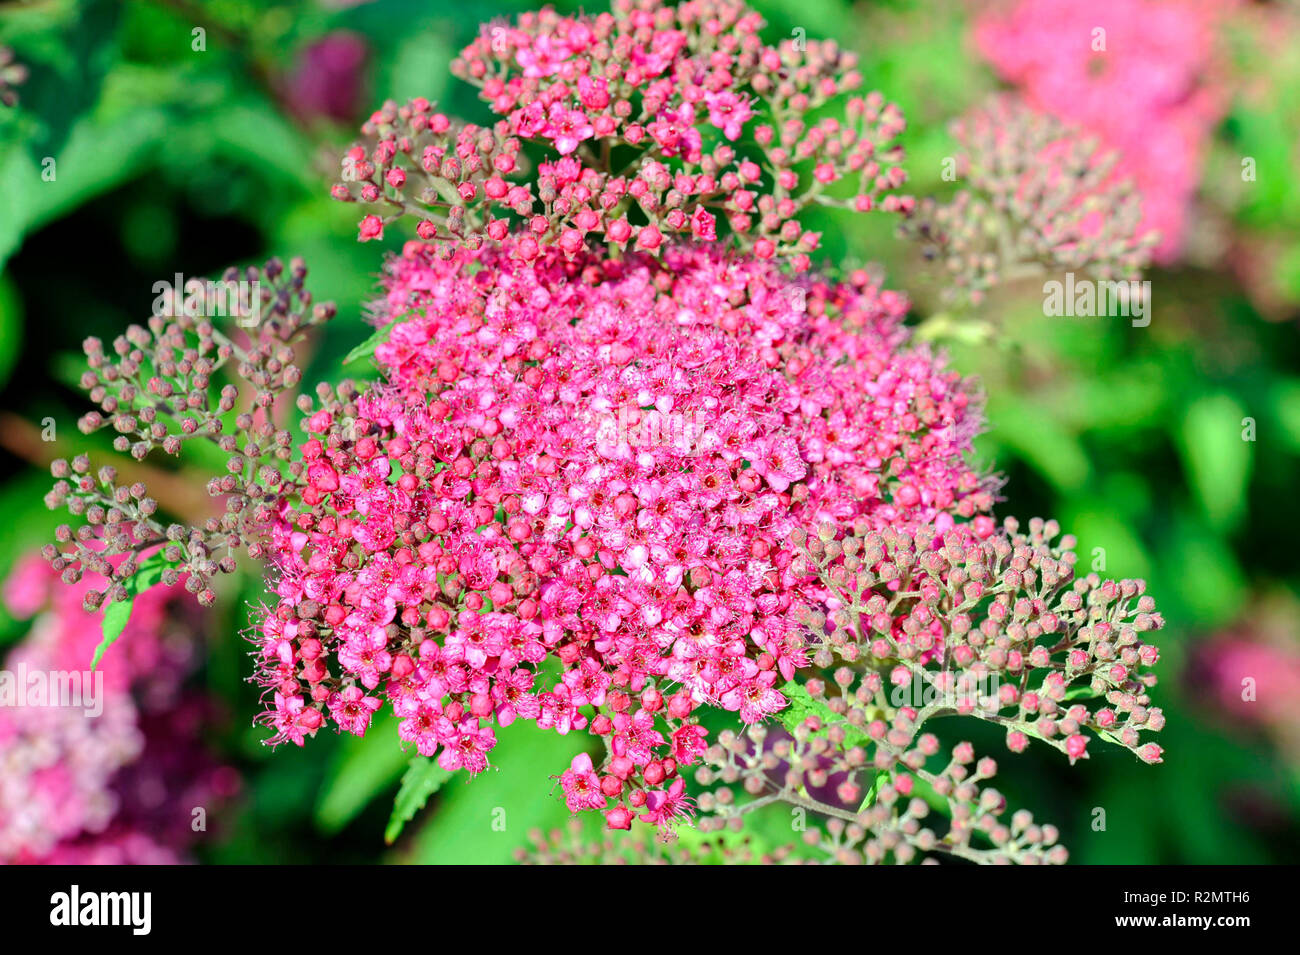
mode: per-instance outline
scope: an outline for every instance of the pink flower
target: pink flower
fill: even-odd
[[[926,350],[907,346],[905,299],[867,283],[794,282],[775,264],[658,237],[657,257],[634,251],[615,262],[584,246],[569,256],[539,247],[527,263],[511,247],[456,251],[449,260],[418,243],[390,262],[376,316],[388,339],[375,353],[386,382],[355,397],[355,417],[368,423],[364,437],[335,437],[343,411],[318,418],[304,452],[304,511],[278,509],[268,533],[280,602],[261,623],[259,681],[279,700],[270,717],[279,739],[303,740],[326,718],[348,732],[363,732],[383,699],[399,717],[399,737],[446,768],[482,771],[495,740],[492,727],[524,718],[560,733],[588,730],[603,734],[626,782],[659,790],[665,760],[697,764],[709,742],[701,725],[665,722],[664,681],[679,683],[684,701],[670,705],[680,722],[703,700],[759,723],[788,705],[778,685],[808,663],[794,609],[820,597],[815,575],[792,564],[791,535],[830,516],[843,523],[889,529],[984,513],[992,504],[989,485],[963,461],[980,419],[961,382]],[[580,761],[566,775],[566,801],[598,801],[591,781],[606,772]],[[554,163],[556,181],[581,175],[576,159]],[[647,181],[672,180],[668,167],[650,163],[640,171]]]
[[[565,800],[570,811],[577,812],[586,809],[599,809],[604,807],[608,800],[601,792],[599,776],[594,771],[592,761],[588,754],[583,753],[574,757],[569,768],[560,776],[560,782],[565,794]]]
[[[700,207],[691,218],[691,232],[694,237],[703,241],[713,241],[717,240],[716,225],[716,217]]]
[[[133,613],[120,639],[99,662],[92,695],[87,668],[103,636],[101,614],[87,612],[81,604],[97,575],[89,574],[71,585],[59,584],[59,575],[38,556],[21,556],[2,589],[7,610],[19,618],[35,617],[25,638],[7,648],[0,666],[0,864],[177,864],[185,862],[185,849],[201,836],[191,828],[190,809],[197,804],[213,808],[229,800],[239,788],[239,775],[215,762],[199,739],[215,712],[212,701],[184,682],[200,660],[190,639],[202,622],[190,613],[182,585],[153,587],[134,596]],[[27,697],[33,673],[77,675],[77,681],[61,691],[52,684],[48,698]]]
[[[673,756],[682,765],[689,765],[696,761],[707,749],[707,732],[704,727],[697,724],[687,724],[678,728],[672,735]]]
[[[748,100],[729,90],[707,94],[705,100],[708,107],[710,123],[722,130],[728,139],[735,140],[742,135],[745,123],[754,117],[754,112]]]
[[[453,771],[463,768],[473,775],[483,771],[488,765],[487,755],[496,744],[495,734],[490,727],[480,726],[479,720],[473,717],[466,717],[458,726],[452,727],[449,721],[444,718],[441,722],[443,726],[439,733],[439,739],[445,747],[438,758],[438,763],[444,770]]]
[[[778,492],[787,490],[792,483],[804,477],[808,468],[801,458],[798,446],[790,437],[778,436],[763,439],[752,446],[750,453],[752,457],[751,464],[755,473],[765,478],[770,486]]]
[[[569,109],[558,103],[552,105],[547,114],[547,123],[542,131],[542,135],[554,141],[557,150],[561,156],[566,156],[576,150],[580,142],[593,136],[595,131],[584,112],[578,109]]]
[[[1005,12],[993,8],[977,20],[975,42],[1004,78],[1019,87],[1030,103],[1068,123],[1081,125],[1123,156],[1116,176],[1132,176],[1143,194],[1143,231],[1158,231],[1162,237],[1155,256],[1164,263],[1176,258],[1185,238],[1189,204],[1197,186],[1210,135],[1226,109],[1226,100],[1215,75],[1215,44],[1221,10],[1197,0],[1105,0],[1083,5],[1067,0],[1022,0]]]
[[[441,709],[435,703],[425,702],[417,702],[409,716],[400,722],[398,732],[401,739],[416,744],[417,751],[421,756],[431,757],[436,754],[440,744],[438,728],[442,715]]]
[[[647,795],[645,811],[640,814],[640,819],[660,827],[666,827],[679,818],[692,816],[694,813],[692,800],[684,794],[684,780],[678,777],[667,790],[652,790]]]
[[[392,221],[411,214],[420,239],[475,247],[485,239],[510,244],[516,255],[530,262],[555,245],[575,254],[580,241],[625,244],[631,236],[614,222],[628,209],[632,221],[650,220],[660,233],[717,241],[717,232],[699,212],[720,217],[759,254],[787,256],[795,271],[807,271],[820,237],[798,221],[816,189],[850,178],[857,183],[859,206],[906,213],[912,201],[892,193],[904,182],[898,139],[906,126],[900,111],[877,94],[845,100],[839,116],[824,107],[829,99],[856,89],[862,81],[854,56],[830,43],[764,45],[759,35],[762,19],[739,2],[671,4],[651,1],[616,5],[609,13],[563,15],[548,10],[485,26],[452,63],[452,72],[473,85],[500,123],[457,125],[423,98],[383,104],[361,127],[365,142],[350,149],[331,193],[337,200],[363,203]],[[773,178],[781,183],[779,200],[757,164],[730,145],[751,132],[768,155]],[[429,176],[436,176],[459,197],[453,222],[442,225],[442,199],[425,188]],[[573,175],[555,176],[556,161],[577,156],[582,143],[595,137],[602,145],[583,154]],[[511,244],[505,209],[529,223],[527,238]],[[755,125],[760,102],[781,128],[779,149],[773,127]],[[665,160],[677,160],[671,175],[644,175]],[[792,168],[807,163],[817,172],[801,181]],[[367,224],[362,238],[378,237],[377,225]]]
[[[331,714],[342,728],[351,734],[359,736],[364,735],[373,714],[382,704],[382,700],[377,697],[366,696],[361,687],[349,686],[333,696],[329,703]]]
[[[612,830],[629,830],[634,817],[630,810],[624,805],[619,805],[605,813],[608,828]]]

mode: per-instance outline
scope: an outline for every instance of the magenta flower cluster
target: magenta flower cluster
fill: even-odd
[[[790,533],[823,521],[867,520],[875,528],[973,520],[981,534],[992,533],[990,488],[962,458],[981,420],[961,382],[924,349],[906,347],[905,300],[857,275],[857,285],[792,281],[772,265],[705,246],[673,246],[661,258],[568,260],[557,252],[529,265],[505,251],[458,252],[449,262],[414,242],[388,268],[380,316],[390,333],[375,355],[389,382],[358,397],[349,442],[328,410],[308,420],[305,510],[284,509],[273,533],[280,602],[262,623],[263,683],[274,691],[275,738],[300,743],[328,720],[359,734],[385,700],[402,717],[401,736],[449,769],[483,770],[494,741],[491,726],[524,717],[561,732],[584,728],[606,739],[610,755],[598,788],[590,765],[564,777],[572,806],[601,807],[625,794],[634,809],[705,748],[704,732],[686,719],[704,703],[759,721],[786,705],[778,686],[807,664],[799,612],[822,599],[815,574],[795,567]],[[630,443],[614,424],[621,417],[702,421],[691,441],[665,428],[654,443]]]
[[[386,262],[370,346],[382,380],[298,396],[305,441],[277,425],[277,398],[301,380],[291,345],[334,313],[307,292],[305,266],[268,263],[262,329],[246,350],[202,320],[160,317],[113,343],[87,342],[94,428],[113,426],[123,451],[182,448],[158,412],[185,398],[184,436],[214,441],[230,472],[208,486],[226,510],[200,527],[162,526],[143,485],[123,488],[83,457],[55,463],[51,505],[67,506],[88,525],[61,528],[45,555],[71,585],[88,572],[113,577],[91,606],[126,598],[137,552],[160,544],[164,578],[214,600],[207,579],[234,568],[235,547],[270,565],[274,596],[251,630],[271,743],[302,744],[323,729],[364,736],[383,707],[396,715],[403,745],[447,770],[485,771],[501,728],[521,719],[600,741],[555,774],[568,808],[602,813],[607,828],[668,827],[697,812],[701,832],[716,832],[777,801],[815,812],[827,822],[804,839],[832,861],[909,861],[944,854],[977,862],[1064,862],[1058,834],[987,786],[997,765],[962,741],[946,753],[926,721],[955,714],[997,724],[1013,753],[1038,740],[1077,763],[1100,738],[1155,764],[1163,715],[1150,696],[1161,618],[1141,581],[1075,577],[1072,543],[1053,522],[993,519],[997,478],[971,463],[972,440],[983,424],[980,395],[903,325],[910,303],[863,268],[837,280],[809,270],[820,239],[801,218],[812,204],[897,211],[974,297],[994,282],[1000,265],[1126,274],[1144,261],[1136,204],[1093,143],[1075,144],[1060,124],[1003,104],[970,119],[965,172],[982,193],[944,208],[899,198],[902,116],[877,93],[848,100],[846,118],[833,118],[832,100],[860,85],[855,59],[832,43],[760,40],[761,19],[736,0],[619,0],[612,13],[564,18],[550,10],[487,26],[454,64],[495,113],[492,126],[459,125],[424,98],[380,108],[346,156],[334,197],[377,207],[360,222],[362,241],[409,213],[419,236]],[[216,375],[233,361],[253,388],[249,411],[235,412],[240,390],[229,384],[215,410],[205,396]],[[925,821],[934,805],[946,808],[946,826]]]

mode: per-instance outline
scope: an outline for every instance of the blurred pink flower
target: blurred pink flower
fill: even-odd
[[[1268,595],[1261,599],[1250,617],[1197,646],[1188,675],[1190,687],[1207,706],[1239,724],[1251,726],[1275,740],[1291,761],[1300,764],[1300,643],[1297,639],[1296,621],[1300,618],[1300,607],[1291,596]]]
[[[1031,104],[1090,131],[1123,156],[1115,175],[1133,177],[1143,196],[1143,231],[1158,230],[1162,238],[1155,251],[1156,260],[1167,263],[1177,258],[1185,238],[1189,205],[1197,186],[1208,139],[1226,109],[1226,97],[1215,81],[1215,39],[1219,21],[1232,2],[1211,3],[1206,0],[1095,0],[1087,4],[1071,0],[1023,0],[1010,6],[998,6],[977,16],[973,40],[1003,78],[1017,87]]]
[[[172,603],[184,588],[152,588],[136,597],[129,624],[98,665],[104,681],[93,706],[48,705],[0,705],[0,863],[101,864],[167,864],[183,861],[183,850],[195,839],[190,816],[195,806],[210,811],[238,790],[238,775],[213,761],[199,742],[200,725],[211,709],[203,698],[181,697],[181,684],[194,662],[193,621],[180,620],[175,611],[191,609],[190,601]],[[81,608],[91,574],[74,586],[60,585],[56,574],[38,556],[22,559],[4,585],[3,597],[10,611],[23,618],[37,614],[28,637],[9,652],[2,666],[12,688],[21,674],[64,672],[85,675],[102,635],[100,617]]]
[[[303,49],[286,82],[285,97],[289,107],[295,114],[307,119],[327,119],[345,122],[356,119],[366,100],[365,69],[370,53],[368,44],[360,35],[345,31],[336,31],[326,35]]]
[[[1265,728],[1300,727],[1300,646],[1288,647],[1264,641],[1253,635],[1242,633],[1232,633],[1213,640],[1199,657],[1200,681],[1210,691],[1213,703],[1236,719]]]

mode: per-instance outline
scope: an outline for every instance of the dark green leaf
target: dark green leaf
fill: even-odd
[[[406,824],[426,804],[428,799],[451,778],[451,773],[441,768],[434,759],[418,755],[411,760],[408,770],[402,778],[401,787],[395,800],[392,815],[385,831],[385,842],[390,844],[394,843]]]

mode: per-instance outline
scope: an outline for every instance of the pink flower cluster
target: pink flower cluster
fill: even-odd
[[[990,9],[978,18],[974,33],[976,44],[1004,79],[1016,85],[1032,105],[1099,136],[1103,144],[1122,153],[1117,176],[1133,178],[1143,196],[1143,232],[1155,230],[1161,237],[1154,256],[1166,264],[1177,257],[1185,239],[1189,204],[1196,190],[1209,137],[1226,110],[1225,98],[1213,82],[1217,25],[1228,4],[1204,0],[1096,0],[1087,4],[1068,0],[1021,0],[1009,6]]]
[[[510,249],[460,250],[447,261],[425,244],[411,243],[388,267],[377,317],[389,334],[375,354],[388,382],[309,417],[301,511],[286,500],[270,533],[278,599],[257,632],[274,740],[301,743],[327,722],[359,735],[385,700],[401,718],[401,737],[448,769],[483,770],[495,741],[492,727],[523,717],[561,733],[586,729],[607,743],[601,768],[580,757],[561,780],[571,808],[603,808],[611,825],[626,828],[634,812],[663,823],[685,809],[680,767],[697,761],[707,736],[691,715],[703,703],[757,722],[787,705],[779,686],[807,664],[801,611],[823,601],[826,589],[790,543],[792,533],[827,521],[883,527],[968,524],[981,538],[993,534],[991,485],[963,460],[982,419],[963,383],[924,348],[906,346],[905,300],[857,273],[845,284],[789,279],[774,265],[704,245],[673,245],[657,257],[546,254],[526,263]]]
[[[370,142],[353,148],[344,159],[344,180],[333,187],[336,199],[386,205],[389,215],[371,213],[361,221],[360,240],[379,238],[386,224],[406,213],[421,215],[420,238],[475,245],[485,237],[499,243],[518,224],[525,235],[510,248],[529,261],[554,244],[574,256],[592,239],[657,255],[673,235],[712,242],[725,222],[741,247],[762,258],[791,257],[797,270],[807,270],[820,236],[803,228],[798,217],[811,204],[906,212],[912,200],[890,194],[906,180],[894,140],[905,126],[900,112],[877,93],[849,100],[844,119],[814,114],[829,101],[861,85],[855,57],[829,42],[786,40],[773,47],[760,41],[761,18],[738,0],[691,0],[672,7],[657,0],[623,1],[609,14],[569,17],[550,10],[523,14],[515,25],[489,24],[453,64],[453,72],[477,86],[499,120],[493,127],[456,126],[425,99],[385,106],[362,128]],[[519,180],[527,165],[522,143],[534,143],[545,152],[531,179]],[[843,180],[853,184],[849,195],[834,187]]]
[[[0,706],[0,862],[59,864],[174,864],[192,841],[191,809],[197,805],[212,811],[238,787],[238,778],[230,769],[214,764],[198,741],[197,721],[207,709],[201,700],[182,699],[180,682],[193,664],[192,621],[178,620],[173,610],[182,588],[156,587],[139,595],[122,638],[105,655],[97,671],[103,675],[102,713],[92,716],[78,706],[38,705],[44,701],[30,698],[21,705]],[[5,604],[19,617],[35,616],[32,631],[4,660],[3,667],[14,681],[19,674],[86,673],[102,634],[99,618],[81,608],[86,585],[64,586],[39,556],[22,560],[4,587]]]

